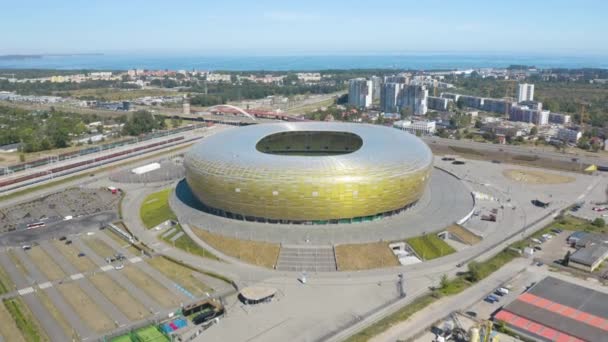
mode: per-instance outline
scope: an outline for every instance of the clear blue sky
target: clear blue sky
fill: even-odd
[[[198,0],[159,1],[155,0],[0,0],[0,54],[24,53],[119,52],[151,52],[213,54],[293,54],[419,52],[500,52],[531,53],[608,54],[608,0],[602,0],[364,0],[307,0],[303,1],[285,0]]]

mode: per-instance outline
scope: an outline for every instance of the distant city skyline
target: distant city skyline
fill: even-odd
[[[422,2],[416,1],[383,0],[374,2],[355,0],[291,2],[274,0],[248,1],[175,1],[170,3],[162,1],[122,1],[112,0],[82,3],[74,0],[40,1],[25,0],[3,4],[3,19],[0,23],[0,31],[7,33],[0,36],[0,54],[105,53],[185,53],[212,55],[272,55],[424,53],[556,53],[566,55],[608,55],[606,40],[608,24],[604,17],[608,10],[608,2],[597,0],[565,1],[527,1],[521,0],[488,2],[479,0],[452,2],[434,0]]]

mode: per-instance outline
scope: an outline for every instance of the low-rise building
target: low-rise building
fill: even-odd
[[[571,121],[571,116],[566,114],[556,113],[550,113],[548,119],[549,123],[555,124],[566,125],[570,123]]]
[[[563,142],[572,143],[576,144],[578,141],[582,136],[582,132],[578,130],[569,128],[560,128],[557,132],[557,139],[563,141]]]
[[[545,110],[534,109],[527,106],[518,105],[514,105],[510,107],[509,118],[510,121],[515,121],[532,123],[536,125],[544,125],[548,124],[549,116],[549,111]]]
[[[568,266],[587,271],[588,272],[593,272],[608,256],[608,244],[602,243],[595,243],[588,247],[581,248],[575,252],[571,255],[569,261]]]
[[[393,125],[393,127],[399,129],[407,131],[414,134],[434,134],[436,131],[436,121],[412,120],[402,120],[396,121]]]

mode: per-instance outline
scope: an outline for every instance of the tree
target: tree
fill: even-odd
[[[135,136],[141,134],[150,132],[153,130],[161,128],[164,126],[164,118],[162,117],[154,118],[150,112],[143,110],[136,112],[128,119],[123,128],[123,134]]]
[[[449,282],[447,274],[443,274],[441,277],[440,281],[440,285],[441,289],[445,289],[449,286]]]
[[[592,224],[597,227],[599,228],[603,228],[605,225],[605,220],[602,218],[597,218],[593,220]]]
[[[480,120],[476,120],[474,126],[477,129],[481,129],[482,127],[482,121]]]
[[[530,133],[531,136],[536,136],[538,132],[538,128],[535,126],[531,128]]]
[[[475,261],[471,261],[468,265],[468,277],[470,281],[475,282],[479,281],[482,277],[479,263]]]
[[[564,266],[568,266],[569,265],[570,255],[571,257],[571,252],[569,251],[568,250],[562,262],[563,267]]]

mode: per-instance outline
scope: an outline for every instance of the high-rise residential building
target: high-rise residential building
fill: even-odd
[[[571,121],[571,116],[566,114],[556,113],[550,113],[549,116],[549,120],[548,118],[549,123],[556,124],[566,125],[570,123]]]
[[[375,101],[380,100],[383,80],[381,77],[376,76],[372,76],[370,79],[372,82],[372,101],[375,102]]]
[[[504,114],[508,114],[513,102],[502,99],[484,98],[483,100],[483,104],[482,108],[484,111]]]
[[[534,95],[534,84],[531,84],[523,83],[518,85],[518,102],[531,101],[533,101]]]
[[[544,125],[548,124],[549,120],[549,110],[543,110],[533,109],[526,106],[516,105],[512,105],[510,111],[509,116],[509,120],[512,121],[525,122],[532,123],[536,125]]]
[[[382,89],[381,93],[380,104],[381,110],[386,113],[394,113],[399,112],[398,100],[399,96],[405,85],[402,83],[398,83],[390,82],[382,84]]]
[[[398,99],[398,106],[401,108],[409,108],[412,114],[417,115],[425,115],[428,109],[427,104],[428,93],[428,89],[423,85],[408,85],[403,88]]]
[[[364,78],[357,78],[349,80],[349,84],[348,101],[349,105],[354,106],[358,108],[366,108],[372,105],[372,97],[373,85],[371,80],[367,80]]]
[[[436,110],[441,111],[447,111],[448,107],[448,104],[450,100],[447,98],[431,96],[428,96],[427,101],[428,109]]]
[[[578,130],[567,128],[560,128],[557,133],[557,139],[564,141],[564,142],[577,143],[578,141],[582,136],[582,132]]]

